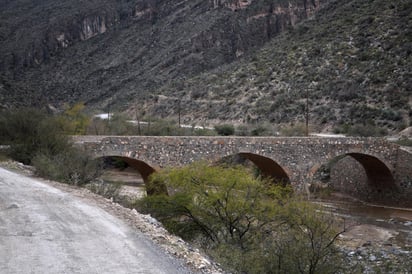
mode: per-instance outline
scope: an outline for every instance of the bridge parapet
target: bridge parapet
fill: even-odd
[[[281,137],[227,137],[167,136],[80,136],[74,138],[75,143],[82,146],[97,157],[112,156],[119,156],[139,160],[156,169],[169,166],[182,166],[198,160],[217,161],[228,156],[240,154],[248,158],[270,175],[276,178],[287,178],[295,188],[301,190],[311,182],[314,173],[322,166],[336,158],[350,155],[360,162],[374,181],[392,178],[392,174],[396,174],[399,146],[391,143],[382,138],[359,138]]]

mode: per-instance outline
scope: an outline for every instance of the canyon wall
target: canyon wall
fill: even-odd
[[[277,0],[266,1],[248,0],[224,0],[194,1],[188,0],[179,2],[167,0],[140,0],[121,5],[105,4],[103,0],[94,10],[90,8],[83,11],[81,6],[75,11],[62,12],[48,19],[48,13],[41,15],[42,21],[30,23],[26,22],[27,26],[21,25],[26,29],[19,29],[18,25],[12,40],[19,39],[19,44],[14,41],[8,41],[6,36],[0,43],[4,44],[0,59],[0,70],[4,71],[36,66],[51,58],[60,51],[75,44],[110,31],[119,31],[133,24],[140,24],[145,28],[147,23],[155,26],[159,21],[170,20],[169,16],[175,17],[171,22],[178,24],[185,20],[188,14],[196,14],[209,17],[205,23],[205,27],[191,41],[193,51],[207,51],[212,47],[221,48],[226,54],[226,61],[239,57],[252,48],[256,48],[287,28],[293,26],[312,15],[326,0],[281,1]],[[34,31],[30,29],[30,24],[36,24]],[[14,19],[4,17],[5,21]],[[142,37],[142,39],[150,39],[150,37]],[[13,22],[4,25],[14,25]],[[209,67],[214,65],[205,65]]]

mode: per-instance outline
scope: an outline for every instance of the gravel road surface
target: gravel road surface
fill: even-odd
[[[0,273],[190,273],[183,263],[167,254],[155,245],[143,234],[132,228],[117,217],[96,206],[35,179],[11,172],[0,167]]]

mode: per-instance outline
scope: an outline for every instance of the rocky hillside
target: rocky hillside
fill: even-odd
[[[185,82],[184,88],[165,87],[159,93],[179,98],[183,103],[182,113],[211,120],[226,118],[238,123],[269,121],[274,124],[304,122],[307,102],[309,106],[310,123],[315,125],[319,130],[329,130],[333,129],[343,131],[354,125],[361,125],[384,128],[395,131],[401,130],[412,123],[412,1],[353,0],[351,1],[335,1],[328,4],[314,17],[301,23],[272,40],[261,49],[241,60],[205,73]],[[152,104],[158,112],[165,112],[165,116],[175,113],[176,107],[169,102],[173,100],[163,95],[160,100]]]
[[[283,30],[312,14],[320,5],[320,1],[283,1],[279,0],[263,1],[227,0],[189,0],[183,1],[161,0],[110,1],[104,0],[85,1],[75,0],[61,2],[53,0],[41,1],[22,0],[12,1],[1,0],[0,29],[1,44],[0,67],[2,74],[3,101],[28,104],[42,104],[46,102],[56,104],[81,100],[90,105],[99,106],[107,100],[114,101],[118,106],[129,102],[133,97],[145,98],[151,95],[153,91],[174,79],[180,78],[184,79],[233,61],[251,50],[259,47]]]
[[[273,123],[289,123],[304,120],[306,101],[308,97],[311,122],[322,129],[360,123],[369,123],[395,130],[404,128],[411,122],[411,91],[412,5],[411,1],[355,0],[342,1],[328,0],[129,0],[58,1],[0,0],[0,103],[2,107],[51,104],[58,107],[65,103],[83,101],[92,109],[105,110],[109,107],[163,117],[176,117],[179,108],[186,123],[203,123],[223,121],[238,123],[250,123],[267,121]]]

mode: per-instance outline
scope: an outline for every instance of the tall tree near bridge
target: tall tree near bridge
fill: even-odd
[[[84,114],[84,110],[85,106],[82,102],[79,102],[70,107],[66,107],[66,110],[58,118],[62,128],[65,133],[69,135],[81,135],[85,134],[88,126],[90,122],[90,120],[88,116]]]
[[[292,196],[291,187],[281,187],[256,178],[247,170],[241,167],[209,166],[205,163],[195,163],[185,167],[166,170],[152,175],[152,182],[164,182],[168,189],[168,194],[155,195],[146,197],[139,206],[162,221],[168,229],[187,239],[194,239],[210,252],[213,257],[237,272],[246,273],[332,273],[341,266],[341,258],[334,244],[339,233],[336,229],[335,220],[330,216],[317,214],[317,207]]]

